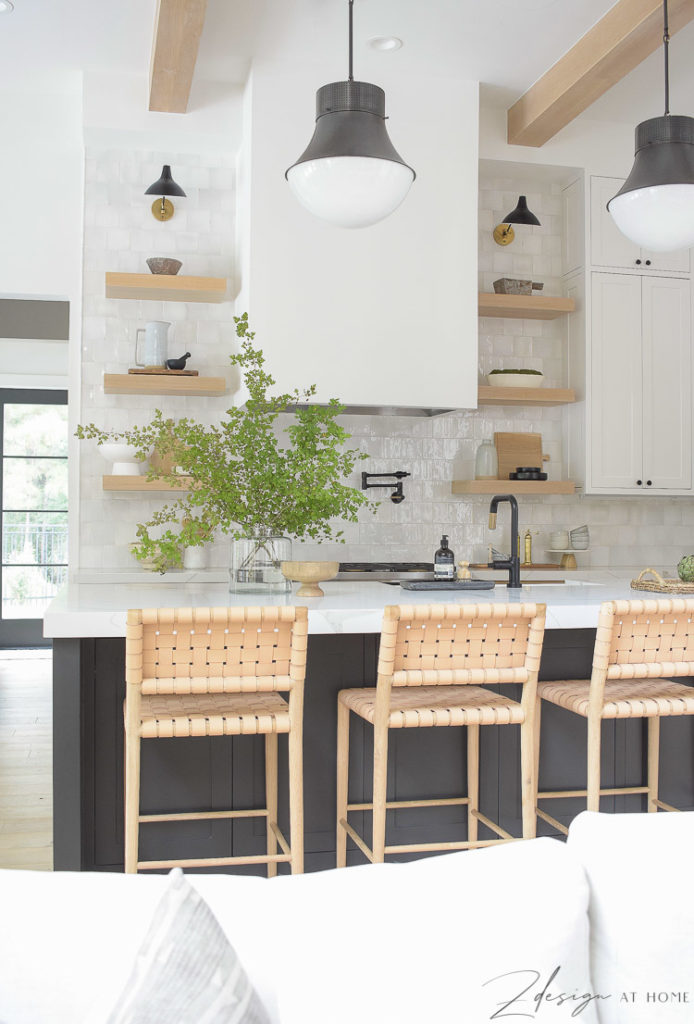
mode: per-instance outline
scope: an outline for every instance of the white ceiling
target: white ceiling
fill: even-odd
[[[355,76],[377,81],[379,72],[456,74],[481,82],[486,99],[509,104],[550,66],[614,4],[612,0],[355,0]],[[15,13],[0,16],[0,75],[27,83],[33,73],[49,74],[65,69],[145,75],[148,71],[156,0],[120,0],[118,4],[101,0],[15,0]],[[334,65],[336,80],[346,75],[347,0],[209,0],[195,80],[241,85],[253,56]],[[589,116],[603,119],[633,121],[662,113],[662,57],[656,53],[591,108]],[[694,70],[687,58],[694,43],[694,23],[673,39],[671,46],[673,111],[694,114]],[[398,52],[378,53],[366,46],[369,37],[399,35],[406,45]]]

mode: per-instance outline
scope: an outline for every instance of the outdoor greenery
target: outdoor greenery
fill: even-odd
[[[241,341],[239,354],[229,356],[232,364],[239,367],[247,394],[246,406],[229,408],[219,424],[205,425],[187,417],[174,422],[157,409],[150,424],[123,431],[105,431],[93,424],[78,427],[77,436],[83,439],[126,441],[137,449],[139,459],[144,462],[154,449],[159,468],[150,468],[148,478],[162,477],[173,484],[181,474],[191,477],[190,491],[156,511],[148,522],[137,525],[136,557],[161,570],[182,564],[182,549],[203,544],[218,530],[236,539],[258,535],[287,535],[297,539],[342,540],[342,530],[334,527],[332,520],[356,521],[361,507],[375,507],[362,492],[343,483],[363,454],[345,447],[350,436],[336,421],[343,408],[335,398],[325,406],[306,404],[315,395],[315,386],[282,394],[269,394],[276,381],[264,368],[263,352],[254,346],[255,332],[249,330],[247,314],[234,318],[237,335]],[[285,412],[293,413],[293,421],[282,431],[277,418]]]
[[[54,593],[64,578],[67,557],[67,406],[52,404],[6,403],[4,409],[3,436],[3,535],[2,540],[3,582],[3,616],[32,617],[41,613],[40,605]]]

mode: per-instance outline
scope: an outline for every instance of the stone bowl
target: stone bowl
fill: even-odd
[[[158,257],[147,258],[146,262],[151,272],[158,275],[167,275],[172,276],[177,274],[182,266],[182,262],[174,258]]]
[[[324,596],[324,592],[318,583],[333,579],[339,571],[339,561],[282,561],[281,570],[284,577],[289,580],[301,583],[302,585],[297,592],[297,596],[304,597],[319,597]]]

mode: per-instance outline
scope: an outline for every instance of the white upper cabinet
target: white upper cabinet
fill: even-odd
[[[591,260],[593,266],[637,270],[643,273],[655,272],[690,273],[690,253],[688,249],[670,253],[655,253],[638,247],[619,231],[607,209],[607,204],[623,185],[624,179],[592,176],[591,180],[590,195]]]
[[[690,314],[691,308],[689,283],[681,280],[654,277],[642,279],[643,404],[643,457],[644,487],[655,490],[689,490],[692,485],[692,417],[691,412],[692,390],[692,367]]]
[[[590,388],[587,412],[590,431],[587,489],[599,493],[688,493],[692,486],[692,370],[690,317],[691,297],[689,280],[610,273],[592,274],[592,309],[590,343]]]
[[[641,277],[621,274],[592,274],[592,316],[590,374],[590,481],[593,487],[623,490],[640,490],[643,468],[642,420],[643,416],[643,366],[641,356]]]

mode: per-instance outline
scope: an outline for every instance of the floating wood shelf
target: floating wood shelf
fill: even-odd
[[[452,494],[496,494],[507,493],[524,495],[571,494],[575,494],[575,483],[571,481],[508,480],[499,479],[495,480],[455,480],[452,484]]]
[[[114,374],[104,373],[104,394],[199,396],[218,396],[226,393],[226,380],[220,377],[187,376],[163,374]]]
[[[572,298],[534,295],[511,295],[491,293],[478,293],[478,316],[495,317],[551,320],[574,311],[575,303]]]
[[[204,277],[106,272],[105,294],[107,298],[218,303],[226,298],[227,282],[225,278]]]
[[[191,485],[191,478],[186,476],[180,477],[180,483],[173,485],[162,479],[149,480],[143,475],[103,475],[102,480],[103,491],[150,492],[176,492],[189,490]]]
[[[574,389],[544,388],[521,388],[480,385],[478,389],[478,406],[499,405],[520,405],[551,406],[576,402]]]

